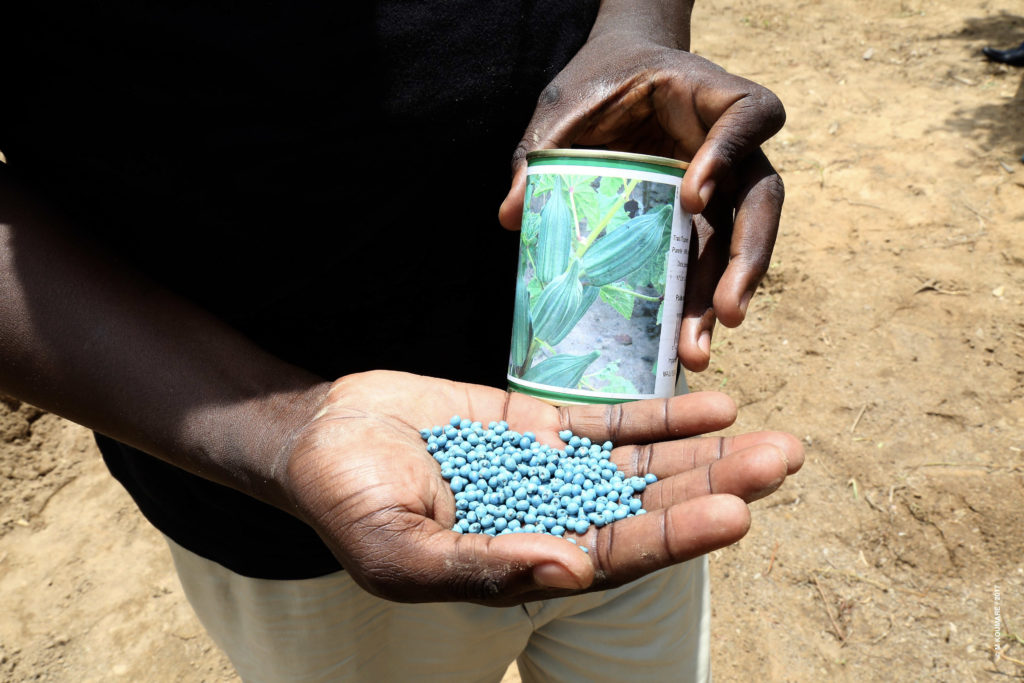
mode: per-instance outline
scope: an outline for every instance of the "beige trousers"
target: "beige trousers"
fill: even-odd
[[[493,608],[461,603],[400,604],[366,594],[344,571],[313,579],[289,581],[244,578],[167,540],[186,595],[206,629],[231,660],[244,682],[366,681],[373,683],[396,681],[498,682],[511,662],[517,661],[523,681],[649,681],[659,683],[709,680],[709,592],[706,557],[663,570],[630,584],[611,590],[505,608]]]

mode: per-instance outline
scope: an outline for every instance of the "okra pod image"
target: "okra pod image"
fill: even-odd
[[[574,259],[566,272],[558,276],[547,285],[531,306],[531,317],[535,321],[534,334],[537,339],[553,347],[560,343],[579,321],[585,312],[582,307],[583,299],[583,285],[579,278],[579,261]]]
[[[583,277],[587,284],[598,287],[620,281],[647,264],[658,253],[663,237],[671,227],[672,207],[665,205],[654,211],[636,216],[620,226],[612,233],[601,237],[587,250],[582,259]]]
[[[529,303],[529,294],[524,276],[517,277],[512,339],[511,360],[513,367],[521,368],[525,362],[533,334]]]
[[[560,179],[556,178],[548,200],[541,212],[537,248],[536,275],[544,283],[550,282],[566,271],[568,266],[572,248],[573,220],[570,207],[564,196]]]

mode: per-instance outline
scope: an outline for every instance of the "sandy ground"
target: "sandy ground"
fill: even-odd
[[[788,186],[786,213],[771,271],[742,329],[717,331],[711,368],[690,384],[728,391],[742,407],[736,430],[785,429],[805,440],[808,464],[777,495],[755,504],[754,527],[741,543],[713,554],[713,665],[718,681],[1024,680],[1024,163],[1024,70],[991,65],[978,55],[982,45],[1013,46],[1024,40],[1024,9],[1012,0],[931,1],[711,0],[696,10],[694,50],[731,70],[771,87],[786,103],[790,121],[767,148]],[[233,681],[235,675],[185,605],[161,541],[104,471],[85,430],[15,402],[0,406],[0,681]]]

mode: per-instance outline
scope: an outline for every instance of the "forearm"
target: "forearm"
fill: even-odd
[[[270,356],[218,319],[87,247],[75,244],[58,219],[27,199],[0,175],[0,390],[123,441],[185,469],[278,505],[286,505],[281,459],[291,435],[317,411],[328,386],[321,379]]]
[[[645,40],[660,45],[682,50],[689,50],[690,40],[690,20],[694,2],[690,0],[602,0],[598,16],[589,38],[593,40],[608,34],[620,34],[627,33],[643,36]]]

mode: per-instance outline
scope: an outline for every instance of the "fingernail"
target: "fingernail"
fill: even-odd
[[[557,563],[548,562],[534,567],[532,574],[534,580],[538,585],[551,588],[568,589],[577,590],[583,588],[578,578],[570,572],[563,566]]]
[[[710,355],[711,337],[710,331],[704,329],[701,333],[698,339],[698,346],[705,355]]]
[[[713,180],[707,180],[701,187],[698,192],[698,194],[706,207],[711,198],[715,188],[715,184]]]

